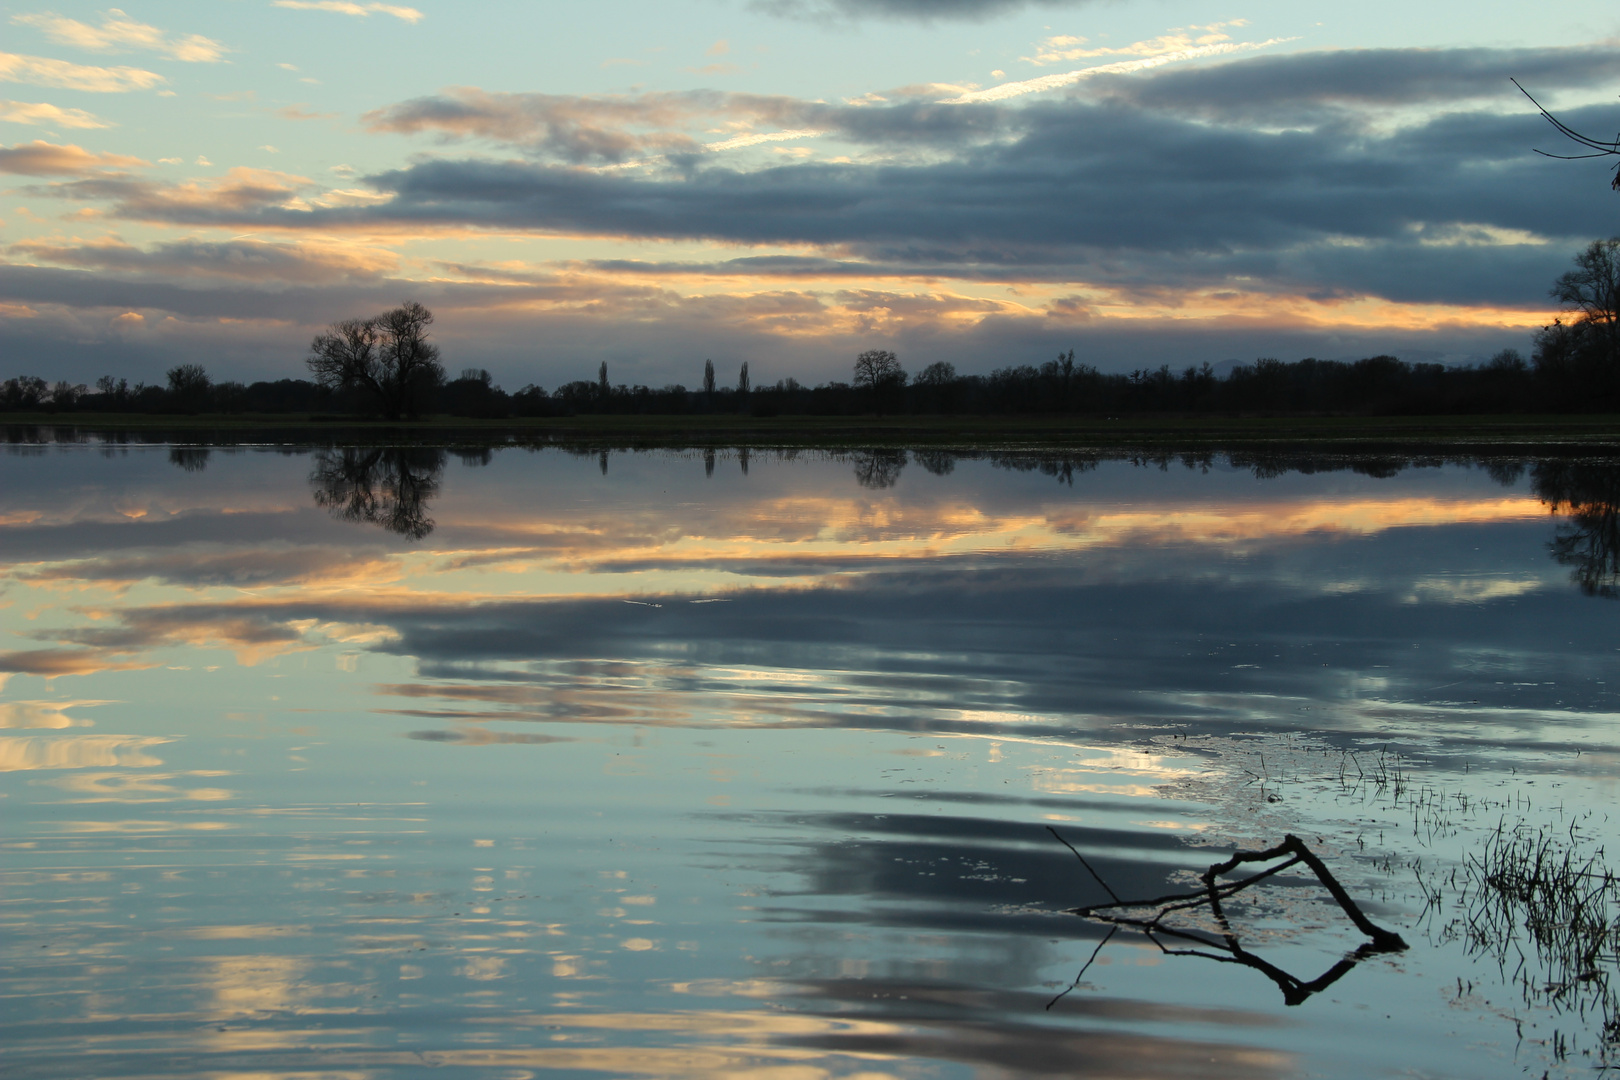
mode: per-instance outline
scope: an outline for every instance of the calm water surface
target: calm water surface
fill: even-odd
[[[0,457],[0,1070],[8,1077],[525,1077],[1465,1077],[1590,1075],[1603,1054],[1610,967],[1593,960],[1561,989],[1533,940],[1482,939],[1461,872],[1499,826],[1555,834],[1587,856],[1616,838],[1617,740],[1616,465],[1603,462],[1134,461],[890,452],[855,454],[139,448],[16,445]],[[1117,933],[1066,908],[1175,891],[1238,847],[1304,837],[1373,918],[1412,948],[1364,956],[1298,1005],[1258,966],[1174,953],[1189,940]],[[1296,869],[1253,889],[1228,912],[1246,953],[1309,983],[1367,940]],[[1177,925],[1210,933],[1208,912],[1188,911]]]

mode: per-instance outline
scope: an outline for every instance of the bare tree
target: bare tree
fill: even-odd
[[[1605,157],[1620,157],[1620,134],[1612,142],[1595,139],[1570,128],[1547,110],[1514,79],[1510,79],[1550,123],[1564,136],[1593,152],[1569,155],[1552,154],[1538,149],[1533,151],[1544,156],[1565,160],[1576,160]],[[1620,192],[1620,165],[1617,165],[1611,187]]]
[[[1563,274],[1549,290],[1551,296],[1566,306],[1580,312],[1576,321],[1586,325],[1606,343],[1612,355],[1620,357],[1620,236],[1604,240],[1595,240],[1575,258],[1576,268]]]
[[[712,397],[715,391],[715,376],[712,360],[706,360],[705,364],[702,384],[705,395]]]
[[[313,340],[307,364],[319,385],[335,391],[357,391],[367,396],[386,419],[417,415],[429,392],[441,384],[445,375],[438,347],[427,340],[427,327],[434,321],[431,311],[414,301],[369,319],[339,321]]]
[[[198,412],[207,407],[211,381],[204,367],[198,364],[190,363],[179,365],[167,371],[168,391],[175,405],[185,412]]]
[[[894,352],[886,350],[867,350],[858,355],[854,363],[854,386],[874,390],[905,384],[906,376]]]
[[[750,393],[750,388],[749,365],[745,360],[740,369],[737,387],[737,393],[744,395]]]

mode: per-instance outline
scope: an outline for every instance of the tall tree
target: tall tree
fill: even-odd
[[[715,391],[715,377],[713,364],[712,360],[706,360],[705,363],[703,379],[703,390],[706,396],[712,397]]]
[[[868,393],[874,408],[880,413],[897,404],[908,376],[901,366],[895,353],[888,350],[868,350],[859,354],[854,363],[854,385]]]
[[[371,318],[338,321],[314,339],[306,363],[318,384],[333,391],[360,393],[386,419],[417,415],[445,376],[438,347],[427,340],[427,327],[435,320],[428,308],[414,301]]]
[[[750,391],[749,366],[745,360],[741,366],[738,379],[737,390],[738,394],[747,395]]]
[[[902,386],[907,378],[895,353],[887,350],[868,350],[859,354],[854,363],[854,386],[878,391],[889,386]]]
[[[598,383],[598,395],[604,402],[609,398],[610,388],[606,362],[602,361],[599,368]]]
[[[1549,290],[1551,296],[1578,313],[1577,324],[1585,324],[1605,344],[1611,360],[1620,360],[1620,236],[1604,240],[1595,240],[1575,258],[1576,268],[1563,274]]]
[[[1535,378],[1557,408],[1581,411],[1613,408],[1620,403],[1620,237],[1593,242],[1575,258],[1575,268],[1561,276],[1548,291],[1574,316],[1567,323],[1561,319],[1535,333]]]
[[[168,391],[174,406],[184,412],[199,412],[207,407],[211,382],[204,367],[198,364],[181,364],[167,371]]]

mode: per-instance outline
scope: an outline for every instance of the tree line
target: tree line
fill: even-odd
[[[732,386],[720,385],[712,361],[706,361],[698,387],[614,384],[603,361],[594,380],[571,381],[548,391],[532,383],[511,394],[495,384],[487,370],[468,368],[451,380],[428,333],[433,313],[414,301],[373,317],[341,321],[314,338],[306,363],[311,379],[214,383],[201,365],[183,364],[167,371],[167,384],[148,385],[105,376],[90,387],[23,375],[0,384],[0,412],[323,414],[401,419],[437,415],[496,419],[604,414],[633,415],[735,413],[754,415],[973,414],[1279,413],[1418,414],[1620,411],[1620,237],[1592,242],[1549,290],[1568,315],[1536,332],[1530,359],[1509,348],[1478,367],[1412,363],[1387,354],[1351,361],[1262,358],[1219,374],[1209,364],[1108,374],[1078,359],[1073,349],[1042,363],[1005,365],[986,375],[959,374],[948,361],[931,362],[912,375],[890,350],[870,349],[855,357],[850,379],[809,386],[790,378],[755,386],[744,361]]]

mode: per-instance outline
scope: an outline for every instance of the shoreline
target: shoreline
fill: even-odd
[[[448,416],[400,422],[302,415],[40,414],[6,414],[0,421],[11,444],[85,441],[100,437],[111,441],[311,444],[566,445],[611,448],[652,448],[745,446],[834,450],[877,447],[979,450],[1068,450],[1140,448],[1273,450],[1304,449],[1342,453],[1408,452],[1418,450],[1499,454],[1563,454],[1620,451],[1620,416],[1610,414],[1380,417],[1268,416],[1211,417],[1203,416],[1052,417],[1048,416],[781,416],[765,418],[732,414],[682,415],[597,415],[489,420]]]

